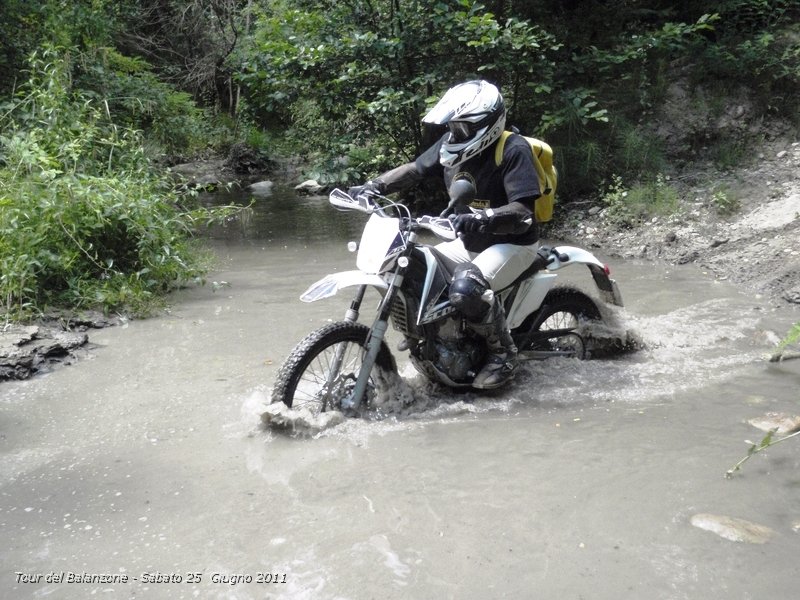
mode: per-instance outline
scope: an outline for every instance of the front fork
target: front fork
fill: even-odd
[[[364,397],[372,370],[382,346],[388,327],[388,323],[392,305],[399,286],[402,282],[403,277],[400,273],[402,266],[394,274],[393,280],[382,301],[377,317],[372,326],[366,342],[367,346],[365,355],[355,385],[351,394],[342,400],[341,405],[343,409],[357,411]],[[359,304],[363,296],[363,285],[357,294],[356,298],[347,313],[346,320],[357,319],[359,310],[352,308],[357,299]]]
[[[328,391],[323,399],[322,411],[326,411],[329,404],[331,392],[334,388],[334,382],[339,375],[346,348],[346,344],[339,344],[335,353],[328,375],[325,388]],[[366,292],[366,285],[360,285],[354,298],[351,303],[344,320],[351,323],[357,322],[359,314],[360,307]],[[347,398],[343,403],[347,402],[350,398]]]
[[[382,346],[387,329],[392,306],[398,290],[402,284],[409,261],[408,257],[412,251],[417,239],[416,232],[410,231],[405,248],[397,260],[397,266],[393,274],[392,280],[380,305],[378,315],[371,328],[366,342],[367,348],[355,385],[351,394],[342,400],[341,405],[343,409],[357,411],[363,400],[372,370]],[[353,322],[357,321],[359,308],[364,296],[365,286],[361,286],[358,291],[354,300],[346,314],[346,320]],[[333,372],[338,373],[341,360],[337,352],[337,365]]]

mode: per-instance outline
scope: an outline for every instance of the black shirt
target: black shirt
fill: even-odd
[[[439,161],[440,148],[450,133],[446,134],[415,160],[417,172],[424,176],[443,176],[447,189],[454,180],[465,178],[472,182],[476,189],[476,200],[471,205],[476,208],[497,208],[519,200],[533,213],[535,198],[540,196],[540,184],[533,162],[531,148],[527,141],[518,135],[510,135],[506,141],[500,166],[495,165],[496,143],[474,157],[455,167],[443,167]],[[462,239],[468,251],[480,252],[492,245],[500,243],[527,245],[535,243],[538,239],[538,228],[534,219],[527,232],[520,234],[463,234]]]

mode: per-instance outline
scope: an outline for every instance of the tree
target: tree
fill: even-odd
[[[257,13],[251,45],[241,58],[241,78],[255,115],[277,114],[303,130],[307,141],[329,153],[347,154],[350,148],[373,144],[375,151],[362,167],[366,171],[418,154],[431,140],[419,123],[424,112],[450,85],[472,78],[487,78],[504,88],[513,114],[518,94],[547,94],[548,87],[539,83],[553,78],[554,63],[550,55],[559,47],[552,34],[526,22],[511,18],[502,23],[481,4],[472,0],[445,2],[434,0],[355,0],[336,2],[306,0],[301,2],[273,2]],[[362,177],[365,172],[351,172],[352,177]]]

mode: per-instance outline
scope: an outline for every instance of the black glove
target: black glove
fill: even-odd
[[[379,183],[371,181],[367,181],[366,183],[360,186],[355,186],[348,189],[348,195],[353,198],[356,199],[362,194],[366,193],[371,194],[381,194],[381,187]]]
[[[456,216],[454,222],[454,228],[457,233],[478,233],[483,232],[487,221],[483,213],[464,213]]]

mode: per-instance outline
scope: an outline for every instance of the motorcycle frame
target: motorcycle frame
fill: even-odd
[[[357,259],[358,270],[331,274],[313,284],[300,298],[307,303],[334,295],[343,287],[358,286],[357,292],[345,316],[345,321],[357,322],[366,287],[373,285],[383,296],[366,342],[366,352],[352,393],[342,401],[342,409],[358,410],[367,388],[371,372],[384,341],[395,300],[400,290],[409,266],[412,252],[419,247],[425,258],[426,272],[414,326],[418,329],[458,312],[446,299],[432,305],[428,299],[434,291],[437,275],[444,279],[444,286],[439,282],[439,292],[431,302],[437,302],[449,282],[431,247],[419,243],[414,224],[436,232],[441,230],[435,218],[423,217],[417,220],[407,219],[407,235],[401,220],[388,216],[383,209],[369,204],[368,199],[358,198],[356,208],[349,197],[335,199],[332,192],[331,199],[332,204],[369,213],[374,224],[383,232],[391,232],[393,228],[377,223],[376,218],[396,220],[398,233],[387,247],[379,269],[373,255],[359,255]],[[512,331],[521,325],[528,316],[542,307],[542,302],[558,276],[553,271],[577,263],[587,264],[600,293],[606,302],[622,306],[622,299],[615,281],[609,277],[607,267],[588,251],[570,245],[551,248],[542,248],[530,267],[510,286],[496,293],[507,312],[507,318]],[[335,377],[341,362],[343,349],[335,354],[331,377]],[[381,274],[362,270],[368,268],[379,271],[388,265],[394,266]],[[373,234],[366,226],[362,241]],[[523,340],[528,344],[533,338],[532,333]],[[553,337],[554,331],[548,331],[546,336]]]

